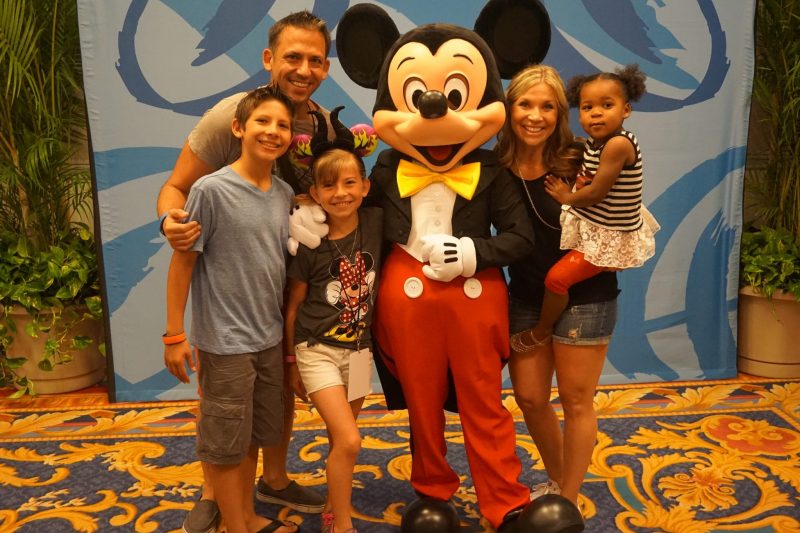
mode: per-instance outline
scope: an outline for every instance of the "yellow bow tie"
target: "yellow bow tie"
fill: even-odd
[[[480,163],[476,162],[463,165],[445,172],[439,173],[417,164],[401,159],[397,171],[397,181],[401,199],[415,194],[425,187],[433,183],[441,182],[458,194],[469,201],[474,194],[480,177]]]

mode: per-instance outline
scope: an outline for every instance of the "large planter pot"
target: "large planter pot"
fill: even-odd
[[[800,378],[800,344],[797,339],[800,328],[800,302],[791,294],[778,291],[769,299],[747,287],[739,291],[738,316],[738,369],[742,372],[758,376],[776,378]]]
[[[91,337],[93,342],[85,348],[73,351],[73,360],[69,363],[56,365],[52,371],[44,371],[38,368],[37,364],[44,352],[48,335],[41,333],[35,338],[25,334],[26,326],[33,320],[24,308],[15,305],[10,314],[16,324],[17,332],[7,351],[9,355],[16,357],[26,357],[27,361],[19,371],[20,375],[24,375],[34,382],[36,394],[56,394],[74,391],[94,385],[106,376],[106,360],[97,347],[103,342],[103,324],[96,320],[83,318],[69,330],[73,336],[81,335]],[[83,314],[84,310],[78,307],[77,312]]]

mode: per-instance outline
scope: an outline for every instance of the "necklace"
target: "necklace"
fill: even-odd
[[[346,255],[342,252],[335,240],[328,239],[330,243],[332,243],[336,249],[340,256],[346,258],[349,262],[355,261],[355,257],[352,257],[355,250],[359,235],[359,224],[357,224],[353,237],[353,242],[351,248],[350,254]]]
[[[545,226],[549,228],[560,232],[562,228],[554,226],[549,223],[542,217],[538,211],[530,193],[527,184],[526,180],[523,178],[520,166],[517,164],[517,173],[522,183],[522,186],[525,192],[533,211],[537,217]]]

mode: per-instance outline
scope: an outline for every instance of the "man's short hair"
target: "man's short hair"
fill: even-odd
[[[331,37],[325,21],[313,14],[307,10],[303,10],[289,14],[274,23],[270,28],[268,34],[268,47],[274,51],[277,48],[281,34],[285,28],[290,27],[320,32],[325,40],[325,57],[329,55],[331,44]]]

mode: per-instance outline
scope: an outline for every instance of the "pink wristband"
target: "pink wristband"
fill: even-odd
[[[287,363],[295,363],[296,361],[296,356],[294,355],[287,355],[284,357],[284,361]]]

